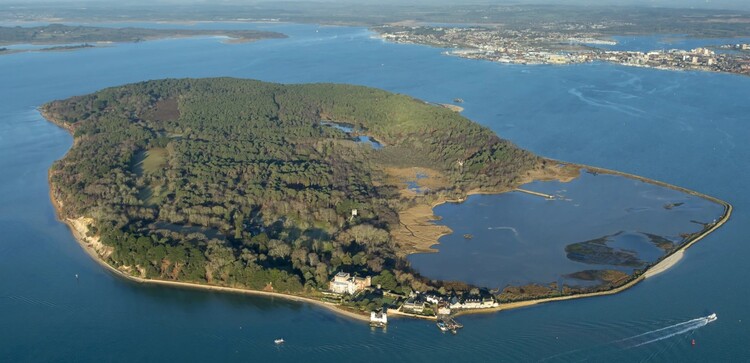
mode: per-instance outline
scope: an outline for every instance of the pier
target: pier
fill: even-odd
[[[552,200],[556,198],[552,195],[547,194],[539,192],[529,190],[518,188],[514,189],[519,192],[525,193],[541,197]]]
[[[440,330],[444,332],[449,331],[454,334],[456,334],[458,329],[463,328],[463,325],[457,322],[453,317],[449,316],[442,316],[437,319],[437,325]]]

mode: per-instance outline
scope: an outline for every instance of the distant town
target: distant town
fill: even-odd
[[[482,27],[404,26],[389,26],[374,28],[383,39],[391,42],[421,44],[449,48],[446,54],[472,59],[479,59],[502,63],[523,64],[570,64],[600,61],[632,66],[674,70],[687,70],[720,72],[750,75],[750,44],[727,44],[713,49],[702,47],[690,50],[653,50],[649,52],[602,49],[598,46],[618,44],[613,40],[604,37],[595,30],[604,28],[605,24],[590,24],[585,26],[571,25],[565,29],[553,30],[527,29],[523,30]]]

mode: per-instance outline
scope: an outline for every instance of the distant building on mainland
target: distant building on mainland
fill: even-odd
[[[352,295],[359,291],[371,286],[371,277],[369,276],[363,278],[359,277],[352,277],[349,273],[339,272],[334,277],[329,284],[329,290],[335,293],[342,294],[348,294]]]

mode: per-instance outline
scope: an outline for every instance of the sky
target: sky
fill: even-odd
[[[418,4],[422,5],[437,4],[546,4],[617,6],[637,6],[660,7],[695,8],[725,9],[736,10],[750,10],[750,0],[292,0],[304,2],[323,2],[361,4],[368,3],[381,4],[385,3],[392,4]],[[144,0],[19,0],[0,0],[0,4],[42,4],[46,3],[63,4],[67,3],[74,4],[80,4],[84,2],[103,4],[145,5],[154,4],[179,4],[183,5],[194,4],[250,4],[262,2],[272,2],[267,0]]]

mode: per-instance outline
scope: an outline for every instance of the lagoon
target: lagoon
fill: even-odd
[[[696,196],[619,175],[598,174],[582,171],[579,177],[569,182],[532,182],[520,188],[554,196],[553,200],[516,191],[497,195],[472,195],[464,203],[448,203],[435,208],[435,214],[442,218],[438,223],[450,227],[455,233],[442,237],[435,247],[439,252],[411,255],[409,259],[413,267],[429,278],[463,281],[486,287],[502,289],[509,285],[518,286],[534,283],[544,285],[554,284],[574,286],[589,285],[589,282],[571,277],[574,273],[589,270],[617,270],[630,274],[657,260],[682,242],[684,234],[696,233],[722,216],[724,209],[722,205]],[[566,251],[566,247],[604,238],[614,252],[632,253],[642,263],[637,265],[619,264],[611,261],[597,262],[593,256],[585,255],[573,259]],[[671,242],[668,247],[659,248],[657,241]],[[473,235],[471,239],[464,238],[465,234]]]

